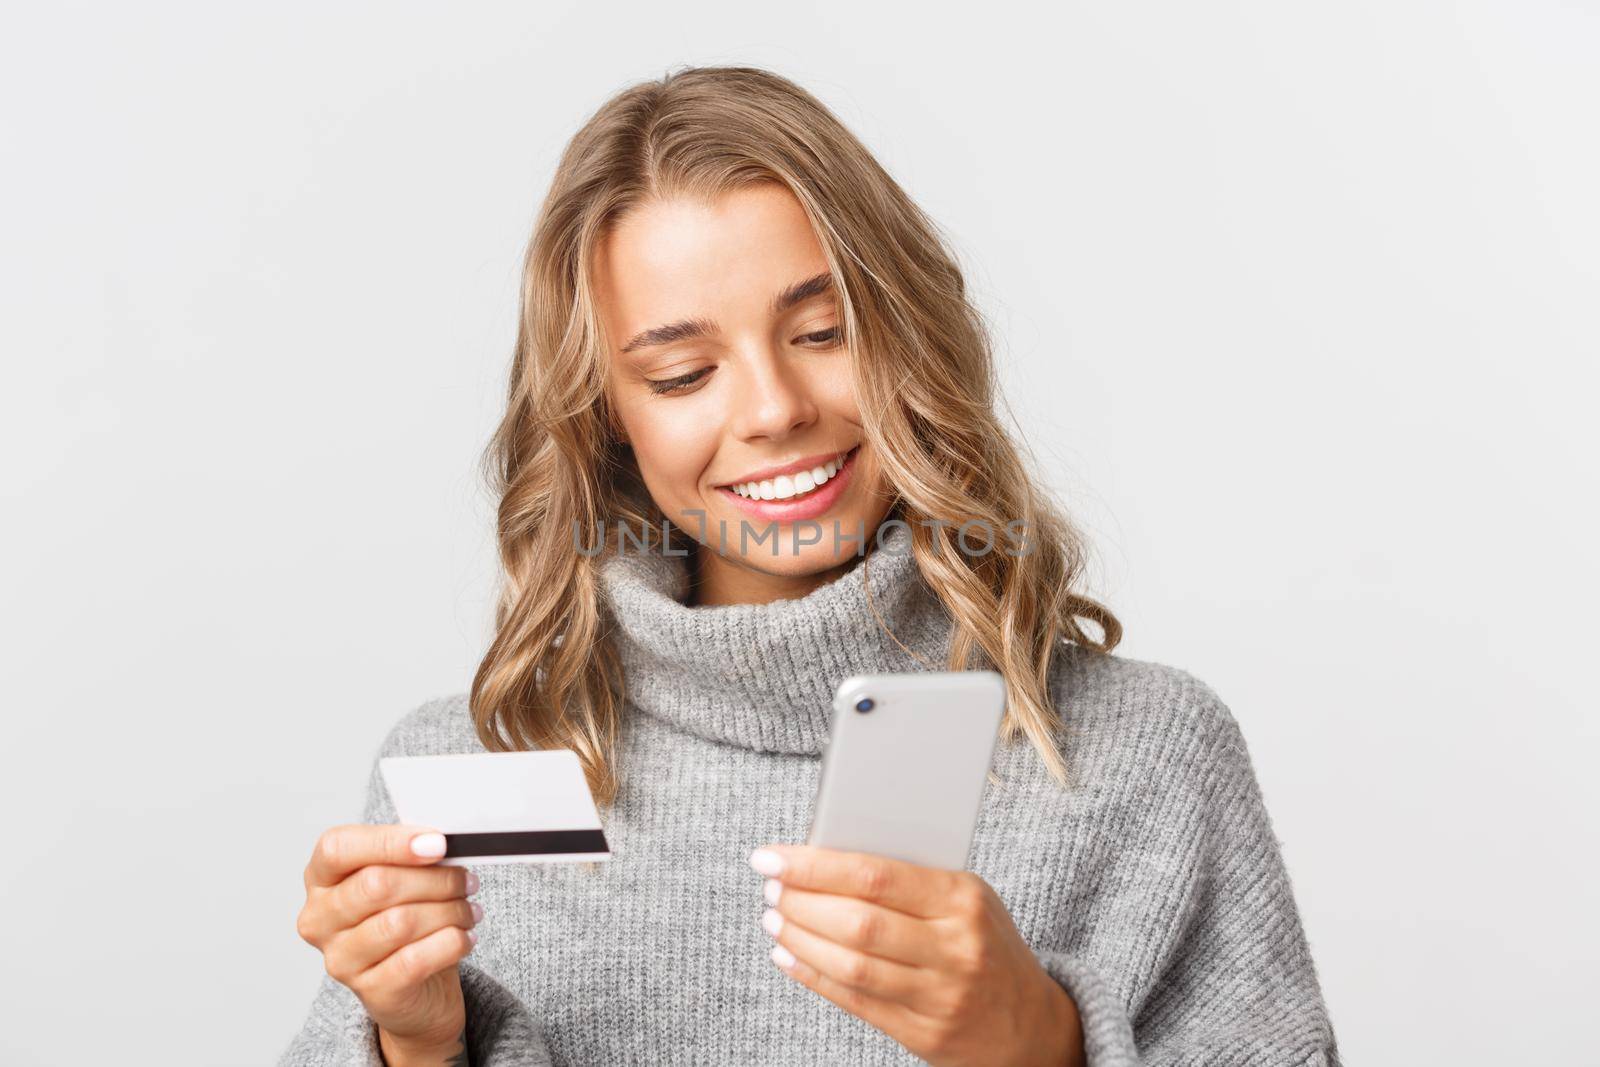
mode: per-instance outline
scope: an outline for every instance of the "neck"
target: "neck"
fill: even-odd
[[[832,697],[839,682],[852,675],[946,669],[953,622],[917,567],[906,528],[895,528],[863,557],[851,556],[841,572],[798,597],[754,602],[697,605],[690,602],[690,557],[650,549],[614,554],[601,565],[602,589],[612,636],[622,665],[629,713],[638,712],[709,740],[770,752],[820,754],[830,732]]]

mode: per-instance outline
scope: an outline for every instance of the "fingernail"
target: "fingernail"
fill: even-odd
[[[777,880],[769,877],[764,884],[763,891],[764,899],[769,905],[776,906],[778,902],[782,889],[782,883]]]
[[[766,849],[757,849],[749,856],[749,864],[759,873],[772,876],[779,875],[783,869],[783,860],[778,854]]]
[[[470,895],[478,891],[480,884],[480,880],[476,873],[469,870],[466,875],[465,879],[466,889],[466,894]]]
[[[473,929],[470,929],[466,932],[470,942],[476,944],[478,940],[477,932]]]
[[[482,906],[474,900],[470,904],[470,908],[474,924],[482,920],[484,912]]]
[[[795,962],[795,958],[791,952],[781,945],[775,945],[770,954],[771,958],[775,964],[786,970],[792,967]]]
[[[771,936],[776,937],[782,928],[784,920],[780,913],[768,908],[761,917],[761,924],[764,930]]]
[[[414,854],[421,857],[439,857],[444,855],[446,851],[446,843],[444,835],[440,833],[426,833],[412,837],[410,845],[411,849]]]

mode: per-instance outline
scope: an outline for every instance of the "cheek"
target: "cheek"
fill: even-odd
[[[627,421],[628,431],[634,454],[646,486],[659,504],[668,505],[675,500],[692,500],[698,496],[700,484],[716,452],[718,434],[715,421],[690,415],[686,405],[681,416],[668,412],[655,411],[631,413]]]
[[[854,425],[860,425],[861,421],[858,401],[851,369],[850,356],[845,355],[831,366],[828,373],[817,380],[817,395],[821,405],[838,417]]]

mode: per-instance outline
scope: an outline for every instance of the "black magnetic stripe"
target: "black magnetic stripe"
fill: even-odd
[[[586,829],[446,834],[446,857],[464,857],[532,854],[588,853],[609,852],[609,846],[601,829]]]

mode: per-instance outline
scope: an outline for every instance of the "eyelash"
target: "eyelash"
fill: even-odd
[[[702,379],[712,368],[703,368],[689,374],[669,379],[658,380],[654,379],[646,379],[647,384],[652,393],[659,395],[673,395]],[[802,335],[802,340],[821,339],[831,342],[839,338],[841,330],[838,326]]]

